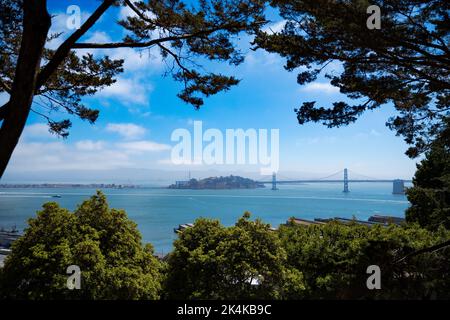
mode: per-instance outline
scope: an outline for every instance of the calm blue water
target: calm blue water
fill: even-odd
[[[157,252],[167,252],[171,250],[172,242],[176,237],[172,229],[180,224],[192,222],[199,217],[217,218],[225,225],[232,225],[246,211],[250,211],[253,218],[257,217],[270,224],[277,226],[293,216],[309,219],[317,217],[353,217],[363,220],[374,214],[383,214],[403,217],[409,203],[404,195],[392,195],[392,183],[350,183],[350,193],[344,195],[341,183],[312,183],[297,185],[279,185],[279,190],[273,192],[270,188],[245,190],[177,190],[152,188],[130,189],[107,189],[103,190],[107,196],[111,207],[125,209],[130,217],[137,223],[145,241],[153,244]],[[36,211],[40,209],[43,203],[50,201],[56,201],[63,207],[73,210],[77,205],[95,193],[95,189],[73,188],[43,189],[45,188],[0,189],[0,227],[9,227],[16,225],[20,230],[26,227],[27,219],[34,216]],[[60,194],[62,198],[51,198],[55,194]]]

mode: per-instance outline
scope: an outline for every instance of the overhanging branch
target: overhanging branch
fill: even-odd
[[[155,23],[154,22],[143,14],[130,0],[124,0],[125,4],[129,7],[143,20],[151,24]]]
[[[169,41],[183,40],[204,35],[207,35],[219,30],[221,28],[216,28],[194,33],[181,35],[179,36],[171,36],[159,38],[144,42],[128,42],[106,43],[75,43],[73,46],[74,49],[98,49],[121,48],[143,48],[148,47]]]
[[[414,256],[416,256],[425,253],[432,253],[444,248],[450,246],[450,240],[449,240],[442,243],[429,247],[418,250],[411,253],[396,261],[395,262],[395,263],[399,263]]]
[[[36,86],[36,92],[43,85],[58,67],[62,63],[69,53],[75,43],[90,29],[114,2],[114,0],[104,0],[102,3],[86,21],[83,25],[61,44],[58,48],[54,54],[52,58],[42,69],[38,76]]]
[[[9,94],[11,94],[11,89],[1,78],[0,81],[0,87],[2,87],[4,91],[5,91]]]
[[[38,91],[40,87],[44,84],[58,67],[65,59],[75,43],[90,29],[114,2],[114,0],[104,0],[102,3],[78,30],[76,31],[60,45],[54,54],[51,60],[42,68],[37,77],[36,86],[35,90]],[[9,101],[0,107],[0,120],[3,120],[6,116],[8,109]]]
[[[187,74],[191,73],[187,68],[183,66],[180,60],[179,56],[178,56],[173,52],[169,49],[161,44],[158,44],[158,45],[162,50],[166,52],[173,57],[178,66],[183,70],[183,72],[187,73]]]

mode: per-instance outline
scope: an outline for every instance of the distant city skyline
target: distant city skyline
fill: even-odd
[[[306,86],[299,86],[296,82],[296,72],[290,73],[283,69],[284,60],[278,56],[259,50],[254,52],[249,49],[251,38],[243,35],[238,44],[246,54],[244,63],[238,67],[206,62],[209,70],[233,75],[242,80],[240,84],[228,91],[206,99],[203,107],[197,111],[176,97],[181,85],[168,78],[162,77],[165,67],[157,50],[141,51],[130,49],[121,49],[94,51],[93,54],[108,54],[113,58],[125,58],[124,73],[119,76],[115,84],[84,100],[87,106],[100,109],[100,116],[95,126],[75,119],[69,137],[64,140],[50,134],[44,119],[35,114],[31,114],[23,135],[1,182],[39,181],[94,182],[147,181],[180,177],[188,171],[202,175],[217,172],[227,175],[231,173],[251,177],[260,168],[252,166],[206,165],[177,166],[170,161],[170,152],[175,143],[170,140],[172,131],[180,127],[191,131],[193,122],[198,120],[204,123],[205,128],[216,128],[224,133],[226,129],[280,129],[280,173],[288,172],[300,178],[312,178],[330,174],[346,167],[361,174],[382,179],[402,178],[409,179],[414,175],[418,159],[412,160],[405,155],[407,145],[384,125],[387,119],[394,114],[394,108],[388,105],[383,109],[367,113],[355,123],[345,127],[329,129],[319,124],[298,125],[293,109],[305,101],[316,100],[318,105],[329,106],[338,99],[348,100],[322,76]],[[123,8],[109,11],[86,36],[85,40],[102,42],[119,39],[123,35],[114,22],[132,13]],[[72,32],[65,27],[67,3],[51,0],[49,4],[53,20],[52,33],[64,31],[63,38]],[[80,6],[83,18],[87,16],[97,4],[91,1],[79,0],[70,3]],[[266,27],[275,32],[285,24],[274,15],[273,21]],[[326,71],[332,73],[340,70],[340,65],[329,64]],[[7,95],[1,95],[0,102],[7,102]],[[49,45],[56,46],[59,39]],[[55,114],[55,118],[68,116]],[[87,50],[78,50],[82,55]]]

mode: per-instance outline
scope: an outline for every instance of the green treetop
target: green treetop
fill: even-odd
[[[29,220],[29,226],[22,237],[13,243],[12,252],[7,258],[0,274],[0,297],[19,299],[155,299],[160,296],[161,264],[154,256],[151,245],[143,246],[135,223],[131,221],[123,210],[109,209],[105,197],[100,191],[90,199],[84,202],[72,213],[53,202],[45,204],[42,211],[38,212],[37,217]],[[81,271],[81,290],[68,290],[67,285],[68,275],[66,271],[69,265],[78,265]]]
[[[304,289],[301,272],[286,268],[286,255],[275,232],[271,231],[268,225],[258,220],[249,222],[249,216],[248,212],[232,227],[223,227],[218,221],[205,219],[197,219],[194,227],[183,231],[174,244],[174,250],[168,257],[168,276],[165,288],[165,293],[168,298],[185,299],[268,299],[294,297],[301,297]]]
[[[450,233],[443,228],[435,232],[431,232],[416,225],[402,226],[391,225],[386,227],[380,225],[369,227],[354,223],[347,225],[336,222],[332,222],[322,225],[302,226],[292,223],[280,227],[279,235],[287,254],[287,267],[296,269],[303,274],[306,289],[303,293],[305,297],[313,299],[413,299],[436,298],[449,299],[450,247],[443,247],[438,250],[416,254],[418,251],[450,240]],[[367,268],[372,265],[380,267],[381,283],[381,290],[369,290],[366,284],[369,276]]]
[[[441,225],[450,230],[450,128],[447,123],[447,128],[432,145],[430,150],[426,153],[425,158],[417,165],[417,169],[413,181],[413,187],[407,189],[407,196],[411,205],[406,211],[406,217],[407,221],[419,223],[422,226],[431,229],[436,229]]]

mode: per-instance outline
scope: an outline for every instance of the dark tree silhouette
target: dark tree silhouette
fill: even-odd
[[[337,127],[351,123],[367,110],[374,110],[388,103],[393,103],[397,111],[386,124],[412,146],[407,151],[408,156],[415,157],[429,148],[431,143],[443,128],[444,119],[449,117],[450,106],[449,101],[450,83],[449,14],[450,2],[435,0],[378,0],[372,1],[290,0],[272,0],[271,5],[279,10],[280,14],[287,22],[283,31],[276,33],[260,31],[255,40],[255,49],[262,48],[270,52],[277,53],[286,58],[286,69],[292,71],[298,68],[305,68],[298,74],[297,83],[302,84],[314,81],[329,63],[339,61],[343,66],[343,72],[339,74],[326,74],[332,85],[338,87],[343,94],[357,102],[353,105],[342,101],[335,101],[332,107],[317,107],[314,101],[305,101],[296,111],[299,124],[318,121],[329,127]],[[371,5],[378,5],[381,10],[381,28],[370,30],[367,26],[367,8]]]
[[[406,218],[408,222],[417,222],[423,227],[433,230],[438,229],[441,225],[450,230],[450,133],[449,120],[447,127],[433,143],[425,158],[417,166],[417,170],[413,179],[413,187],[407,189],[407,196],[411,205],[406,211]]]

